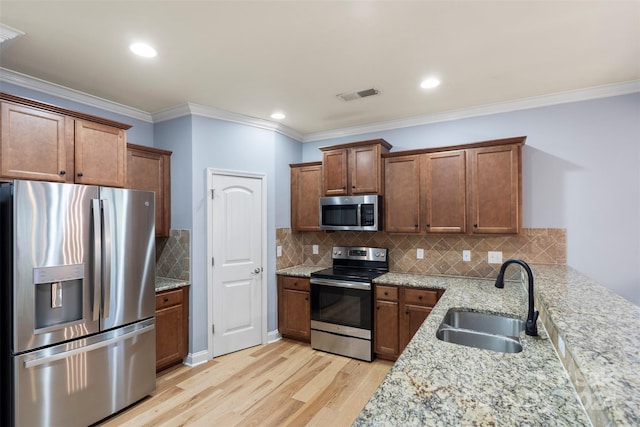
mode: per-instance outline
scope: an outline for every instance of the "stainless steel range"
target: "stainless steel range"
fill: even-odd
[[[334,247],[332,253],[333,267],[311,274],[311,344],[312,348],[368,361],[373,360],[373,301],[372,280],[388,271],[388,250],[384,248],[358,247]]]

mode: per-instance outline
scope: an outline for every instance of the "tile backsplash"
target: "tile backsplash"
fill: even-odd
[[[292,233],[288,227],[276,230],[276,245],[282,246],[282,256],[277,257],[277,269],[298,265],[310,265],[327,266],[331,265],[331,247],[336,246],[361,246],[384,247],[389,248],[389,257],[390,271],[475,277],[496,277],[501,264],[488,264],[488,251],[501,251],[503,261],[510,258],[520,258],[531,264],[566,264],[566,229],[524,229],[520,235],[480,236],[456,235],[434,235],[422,236],[391,234],[383,232],[316,232]],[[470,250],[471,261],[462,261],[462,250]],[[417,249],[424,249],[424,259],[417,259]],[[313,245],[318,245],[318,254],[314,255],[312,251]]]
[[[177,230],[171,229],[169,238],[156,238],[156,276],[171,278],[181,280],[190,281],[190,264],[191,260],[190,249],[190,230]]]

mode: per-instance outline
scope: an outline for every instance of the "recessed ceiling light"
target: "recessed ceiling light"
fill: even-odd
[[[157,54],[156,50],[150,46],[144,43],[134,43],[130,45],[130,50],[137,55],[148,58],[155,57]]]
[[[277,120],[281,120],[285,118],[286,117],[284,113],[280,112],[276,112],[270,115],[271,118]]]
[[[421,82],[420,86],[425,89],[435,88],[436,87],[440,85],[440,80],[436,78],[432,77],[426,79]]]

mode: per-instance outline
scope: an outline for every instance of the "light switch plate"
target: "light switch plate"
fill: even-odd
[[[276,249],[277,253],[277,257],[281,257],[282,255],[282,246],[277,246]]]
[[[463,261],[471,261],[471,255],[470,250],[463,250],[462,253],[462,257]]]
[[[488,251],[488,263],[491,264],[501,264],[502,262],[502,252],[500,251]]]
[[[424,259],[424,249],[419,248],[416,253],[417,259]]]
[[[317,255],[319,253],[319,249],[318,245],[312,245],[312,251],[314,255]]]

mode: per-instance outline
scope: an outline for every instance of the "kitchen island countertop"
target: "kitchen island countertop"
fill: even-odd
[[[375,283],[442,289],[446,291],[356,420],[353,426],[443,425],[591,425],[590,417],[595,425],[639,425],[640,358],[638,354],[640,309],[567,266],[532,265],[536,286],[536,304],[551,334],[563,336],[573,375],[578,375],[578,392],[587,403],[583,406],[554,349],[546,329],[538,322],[539,337],[530,337],[521,333],[522,353],[505,354],[442,342],[435,335],[440,322],[450,307],[465,307],[487,312],[516,315],[525,320],[527,307],[527,291],[521,283],[507,282],[504,289],[495,288],[493,280],[396,273],[389,273],[376,279]]]

